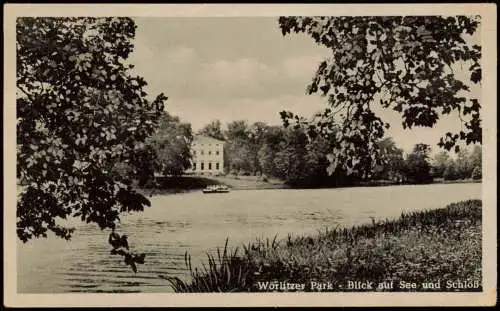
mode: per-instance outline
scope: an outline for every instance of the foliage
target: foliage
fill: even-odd
[[[457,158],[455,162],[456,164],[458,176],[461,179],[470,178],[473,168],[470,164],[469,161],[468,154],[466,150],[461,149],[457,154]]]
[[[253,175],[257,175],[258,172],[262,174],[262,168],[261,168],[258,155],[260,147],[262,146],[268,127],[267,123],[261,122],[255,122],[249,127],[248,132],[248,139],[247,141],[249,149],[249,157],[250,157],[249,161],[252,169]]]
[[[240,171],[243,173],[247,173],[251,172],[255,174],[259,169],[258,156],[261,131],[265,124],[261,122],[257,122],[251,126],[244,120],[237,120],[228,124],[226,133],[227,141],[224,149],[227,150],[227,159],[225,163],[229,171]]]
[[[428,159],[429,159],[430,147],[425,144],[416,144],[412,152],[408,156],[406,160],[406,176],[410,182],[415,183],[424,183],[432,181],[432,178],[430,174],[430,165]]]
[[[480,166],[476,166],[473,171],[471,176],[472,178],[472,179],[476,180],[480,180],[482,177],[482,170]]]
[[[464,39],[466,35],[474,35],[479,25],[479,17],[454,16],[390,16],[326,17],[293,16],[279,18],[279,24],[284,36],[292,32],[308,34],[319,44],[331,49],[332,55],[320,63],[311,83],[307,89],[308,94],[318,93],[328,98],[328,107],[315,125],[321,129],[334,125],[338,127],[336,143],[332,149],[330,173],[338,167],[359,172],[362,177],[367,177],[380,162],[381,155],[376,142],[383,137],[385,129],[390,126],[374,113],[375,105],[401,112],[403,128],[418,126],[433,127],[441,116],[458,112],[464,128],[460,133],[448,133],[440,140],[439,145],[449,150],[455,146],[458,140],[464,140],[468,143],[481,143],[480,99],[469,97],[470,84],[481,83],[481,47],[470,43]],[[469,69],[468,81],[460,81],[453,68],[458,64],[464,65]],[[284,119],[290,119],[291,115],[283,113]]]
[[[181,123],[178,117],[174,117],[165,112],[160,117],[158,128],[154,135],[147,140],[147,144],[152,147],[156,156],[155,161],[151,162],[154,166],[154,170],[160,172],[164,175],[181,176],[186,169],[190,167],[191,151],[191,144],[193,137],[190,123]]]
[[[471,176],[474,180],[478,180],[482,178],[482,150],[480,146],[474,146],[474,147],[470,155],[469,161],[469,165],[473,168],[472,171]]]
[[[279,175],[274,159],[278,151],[279,152],[285,129],[283,127],[275,126],[268,126],[263,134],[262,143],[257,155],[260,167],[264,175],[275,177]]]
[[[126,265],[130,265],[133,271],[137,272],[137,264],[144,264],[145,253],[139,254],[134,254],[129,252],[128,237],[127,235],[121,235],[117,233],[113,229],[109,236],[108,242],[113,248],[110,253],[113,255],[120,255],[124,257],[124,261]]]
[[[149,153],[144,143],[145,139],[152,134],[166,98],[162,93],[153,101],[147,100],[143,89],[146,83],[142,77],[132,75],[125,62],[134,47],[131,42],[135,34],[135,23],[130,18],[17,18],[16,31],[17,78],[17,178],[24,183],[17,206],[17,236],[25,242],[32,238],[47,237],[47,230],[69,240],[74,229],[64,227],[56,221],[61,218],[80,217],[82,221],[96,223],[101,228],[115,228],[121,212],[139,211],[151,203],[143,196],[135,192],[125,178],[112,169],[118,163],[127,162],[134,167],[141,167],[143,155]]]
[[[251,159],[251,152],[249,147],[244,140],[237,139],[226,142],[225,149],[227,149],[227,161],[225,163],[230,171],[234,171],[238,172],[247,173],[253,170],[250,159]]]
[[[447,167],[449,167],[451,159],[449,153],[445,151],[441,151],[440,153],[436,154],[432,161],[431,173],[432,177],[437,178],[443,178],[444,173]]]
[[[198,134],[211,137],[220,140],[225,140],[225,137],[222,131],[221,123],[220,120],[214,120],[207,124],[200,130],[199,129]]]
[[[480,177],[482,161],[481,156],[481,146],[477,145],[469,152],[465,149],[461,149],[457,154],[456,159],[452,159],[446,152],[442,152],[435,156],[432,166],[432,170],[434,177],[443,177],[446,180],[456,180],[473,178],[473,173],[475,169]],[[439,172],[443,173],[439,176]]]
[[[480,145],[476,145],[472,150],[470,155],[469,156],[469,160],[468,160],[471,167],[481,167],[482,165],[482,149]]]
[[[470,200],[452,204],[442,209],[403,213],[400,218],[347,228],[330,229],[315,236],[303,236],[293,237],[289,235],[287,239],[279,241],[275,239],[258,240],[245,246],[243,254],[226,252],[227,240],[224,253],[217,264],[210,264],[210,268],[203,271],[195,269],[189,264],[188,269],[193,273],[190,282],[177,279],[173,282],[175,292],[258,291],[258,282],[285,282],[306,284],[305,291],[314,291],[309,287],[310,281],[331,282],[336,291],[349,291],[345,285],[349,281],[394,281],[395,287],[391,289],[381,289],[377,291],[399,291],[399,281],[426,282],[434,282],[441,280],[441,289],[418,289],[425,291],[457,291],[445,288],[445,280],[478,281],[479,289],[458,289],[462,291],[481,291],[481,261],[481,229],[482,215],[481,200]]]
[[[283,179],[289,183],[293,183],[299,181],[303,178],[303,173],[306,168],[306,165],[303,160],[306,152],[307,138],[306,134],[300,129],[290,129],[286,131],[282,141],[280,144],[279,151],[275,154],[274,161],[278,177]]]
[[[451,162],[445,169],[443,173],[443,179],[445,180],[449,180],[451,181],[460,179],[459,173],[455,163],[453,162]]]
[[[391,137],[387,137],[377,142],[380,152],[382,163],[376,166],[374,170],[373,179],[392,180],[396,180],[398,181],[403,180],[405,175],[406,169],[406,164],[404,160],[403,154],[403,150],[397,147],[394,141]]]

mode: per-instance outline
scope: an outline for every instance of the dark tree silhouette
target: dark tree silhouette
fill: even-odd
[[[148,152],[143,141],[154,132],[158,118],[161,114],[166,98],[162,93],[153,101],[147,100],[143,89],[146,83],[142,77],[131,75],[130,68],[125,62],[133,48],[131,41],[134,37],[136,25],[131,18],[17,18],[16,31],[17,75],[17,178],[23,185],[17,204],[17,236],[25,242],[32,238],[46,237],[48,230],[65,239],[70,239],[74,228],[66,228],[57,222],[58,218],[77,217],[88,223],[96,223],[101,229],[115,228],[122,212],[142,210],[151,203],[142,195],[134,191],[127,179],[113,170],[117,163],[126,162],[135,167],[141,168]]]

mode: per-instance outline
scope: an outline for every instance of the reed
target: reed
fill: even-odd
[[[184,258],[185,264],[190,273],[191,281],[186,283],[178,277],[160,276],[170,282],[175,292],[221,292],[240,291],[244,290],[247,286],[246,282],[247,274],[250,270],[243,257],[238,256],[238,247],[231,251],[228,247],[228,240],[227,238],[223,249],[217,248],[216,255],[210,253],[206,253],[208,260],[208,264],[203,264],[201,269],[192,266],[192,260],[190,255],[186,252]]]

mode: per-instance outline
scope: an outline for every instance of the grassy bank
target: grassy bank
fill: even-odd
[[[290,236],[284,240],[273,240],[257,241],[243,247],[241,251],[237,249],[230,251],[227,246],[215,256],[209,255],[209,264],[201,269],[191,266],[190,258],[186,254],[186,263],[191,272],[191,279],[186,282],[176,278],[165,277],[177,292],[260,291],[294,291],[298,290],[311,291],[319,290],[310,282],[329,284],[322,290],[337,291],[359,291],[348,282],[373,282],[375,287],[380,283],[389,284],[386,288],[375,288],[366,290],[389,291],[481,291],[481,200],[471,200],[452,204],[445,208],[404,214],[398,219],[347,228],[336,228],[316,235],[295,237]],[[401,288],[402,283],[410,288]],[[432,285],[440,288],[428,288]]]

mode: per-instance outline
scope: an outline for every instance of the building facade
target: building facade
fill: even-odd
[[[191,147],[192,158],[191,163],[191,169],[186,170],[186,174],[207,175],[216,175],[224,173],[224,142],[211,137],[199,135],[194,135]]]

